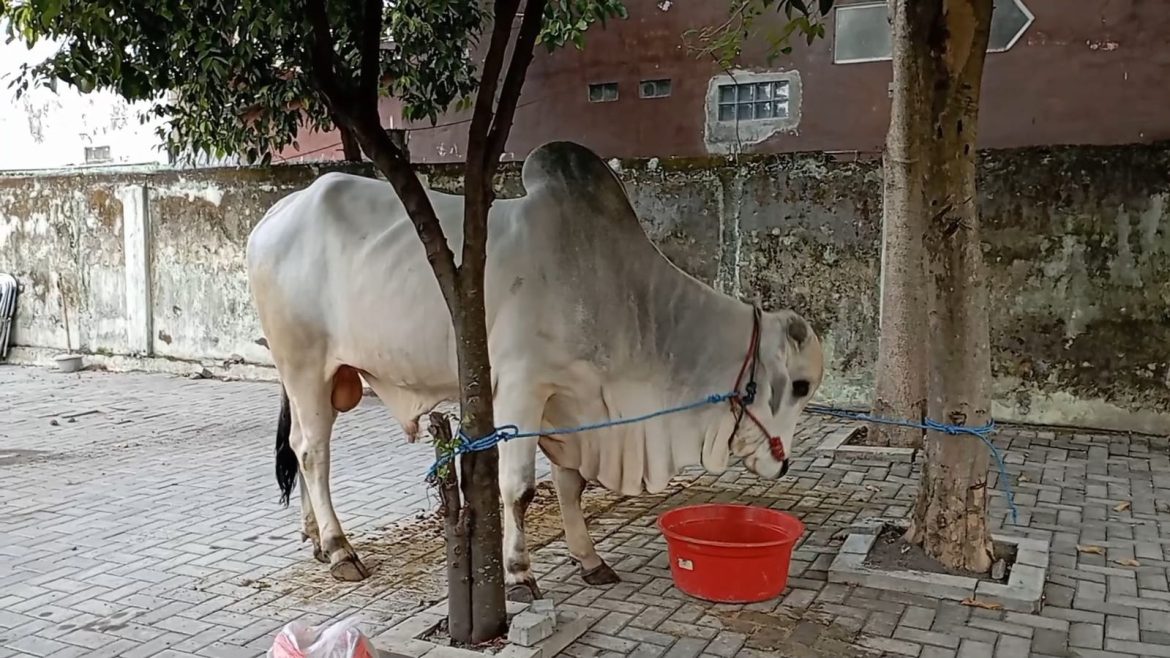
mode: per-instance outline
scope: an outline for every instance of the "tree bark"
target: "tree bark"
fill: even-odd
[[[506,633],[506,604],[504,591],[501,504],[498,480],[498,450],[494,447],[484,451],[468,453],[461,457],[463,495],[469,511],[471,574],[470,643],[486,642]],[[476,270],[468,267],[465,254],[465,262],[460,268],[460,305],[453,311],[457,342],[457,354],[461,387],[462,429],[471,436],[485,436],[495,430],[491,372],[488,351],[483,289],[483,262],[479,262]],[[465,226],[473,214],[482,212],[486,222],[487,205],[482,197],[474,198],[469,195],[466,199]],[[485,249],[485,242],[479,241],[479,249]]]
[[[446,475],[439,482],[440,512],[444,519],[448,586],[448,632],[452,638],[471,638],[471,607],[472,601],[470,551],[468,536],[467,520],[462,503],[456,465],[453,461],[448,464]],[[452,433],[447,415],[433,411],[430,415],[430,429],[436,444],[436,459],[444,456],[446,446],[452,445]]]
[[[915,10],[906,2],[890,2],[890,15],[893,34],[893,93],[890,121],[883,158],[883,202],[879,345],[872,413],[877,416],[922,422],[925,413],[926,399],[926,344],[927,316],[924,304],[924,260],[922,240],[925,227],[925,201],[923,195],[923,181],[926,162],[921,150],[930,129],[925,92],[925,56],[911,39]],[[867,426],[866,442],[870,445],[920,448],[922,444],[922,430],[872,423]]]
[[[928,158],[925,191],[929,215],[924,242],[927,258],[927,306],[930,315],[928,416],[950,424],[970,426],[986,424],[990,418],[990,362],[987,296],[976,194],[976,134],[979,100],[993,0],[913,0],[915,5],[928,6],[926,21],[910,34],[913,47],[930,49],[930,68],[924,91],[929,95],[934,138],[923,147]],[[926,553],[946,566],[980,573],[988,571],[993,560],[987,520],[989,451],[976,436],[952,436],[932,431],[927,434],[922,478],[907,540],[922,545]]]

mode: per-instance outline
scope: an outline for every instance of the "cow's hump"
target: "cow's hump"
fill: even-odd
[[[522,180],[527,194],[538,194],[543,191],[553,193],[558,200],[567,206],[577,206],[595,221],[604,222],[623,229],[644,233],[622,183],[606,162],[589,149],[577,143],[565,141],[553,141],[540,146],[530,153],[522,168]]]

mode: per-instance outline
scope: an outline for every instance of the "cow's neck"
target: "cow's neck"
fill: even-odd
[[[655,357],[666,367],[660,370],[665,388],[694,398],[731,390],[740,367],[748,355],[752,335],[753,310],[750,305],[723,294],[675,269],[672,276],[660,275],[651,279],[646,302],[653,312],[639,316],[640,329]]]

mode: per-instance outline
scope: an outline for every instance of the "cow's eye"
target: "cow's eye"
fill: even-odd
[[[798,398],[802,398],[808,395],[811,386],[807,380],[795,380],[792,384],[793,395]]]

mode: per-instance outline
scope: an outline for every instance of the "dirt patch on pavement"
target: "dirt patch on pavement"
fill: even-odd
[[[1012,547],[999,543],[993,544],[993,556],[995,561],[1004,560],[1003,571],[994,578],[988,573],[977,573],[965,570],[949,568],[928,556],[922,547],[901,541],[906,529],[887,524],[879,534],[865,561],[865,565],[883,570],[911,570],[975,578],[986,581],[1001,583],[1007,583],[1011,567],[1015,560],[1015,552]]]
[[[442,600],[446,595],[445,568],[445,545],[442,519],[433,511],[385,527],[376,532],[351,534],[350,542],[372,574],[360,583],[339,582],[332,578],[326,565],[314,561],[309,554],[309,544],[305,543],[305,560],[283,573],[274,574],[268,579],[275,583],[272,589],[304,601],[333,601],[346,592],[377,597],[381,607],[404,612]],[[535,551],[560,537],[563,531],[556,495],[551,482],[543,481],[536,486],[536,495],[526,515],[526,526],[530,551]],[[621,501],[622,497],[598,487],[589,487],[582,496],[582,505],[587,518],[592,519],[607,512]]]
[[[725,624],[727,629],[747,636],[744,648],[792,658],[821,658],[831,656],[877,656],[880,652],[868,652],[855,646],[854,642],[859,634],[857,630],[835,622],[831,616],[811,609],[780,608],[770,613],[747,610],[733,612],[716,610],[711,611]]]

